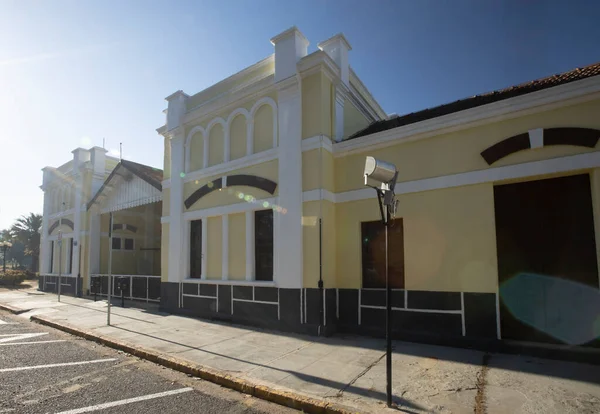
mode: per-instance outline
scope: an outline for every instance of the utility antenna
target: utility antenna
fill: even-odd
[[[105,138],[103,138],[103,147],[101,148],[105,149]]]
[[[122,160],[122,143],[118,144],[120,145],[120,160]]]

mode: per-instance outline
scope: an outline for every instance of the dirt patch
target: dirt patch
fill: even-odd
[[[491,357],[490,354],[484,354],[482,361],[482,365],[481,369],[477,375],[477,380],[476,384],[477,392],[475,399],[474,412],[476,414],[485,414],[487,410],[486,409],[485,395],[486,379],[487,373],[489,369],[488,363]]]

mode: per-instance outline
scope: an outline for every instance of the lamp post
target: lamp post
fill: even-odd
[[[6,255],[8,250],[12,247],[12,243],[11,243],[7,241],[3,241],[1,242],[0,243],[0,250],[2,251],[3,255],[3,273],[6,273]]]
[[[392,354],[391,337],[392,330],[391,285],[389,277],[388,254],[388,231],[390,219],[395,215],[396,207],[397,203],[395,199],[394,189],[398,174],[395,165],[367,156],[366,158],[364,172],[364,185],[376,189],[378,199],[380,212],[385,231],[385,269],[386,291],[386,401],[388,407],[392,407]],[[369,185],[368,180],[376,181],[380,186]]]

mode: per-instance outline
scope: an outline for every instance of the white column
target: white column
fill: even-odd
[[[81,239],[80,235],[81,231],[82,212],[81,207],[83,199],[82,190],[83,192],[83,177],[81,173],[77,173],[75,177],[76,183],[74,187],[75,194],[74,197],[75,208],[74,217],[73,244],[73,248],[70,252],[72,259],[71,277],[77,277],[79,270],[80,255],[79,254]]]
[[[229,222],[228,217],[230,217],[226,214],[222,216],[222,280],[228,280],[229,272],[228,266],[229,250]]]
[[[254,119],[252,118],[246,120],[246,137],[247,143],[246,141],[247,146],[246,155],[251,155],[253,152],[253,143],[254,123]],[[275,117],[275,114],[272,115]]]
[[[183,272],[182,263],[189,252],[183,252],[183,233],[184,229],[183,216],[183,180],[182,175],[184,167],[184,140],[185,138],[183,128],[179,127],[169,132],[171,147],[171,179],[170,202],[169,252],[168,271],[168,282],[180,282],[183,277]]]
[[[301,288],[303,281],[303,239],[301,219],[302,215],[302,116],[301,83],[297,68],[297,62],[307,54],[308,41],[297,29],[293,27],[270,40],[275,48],[275,77],[278,93],[278,109],[279,147],[278,178],[279,204],[285,209],[285,213],[274,213],[274,239],[277,244],[276,255],[274,251],[274,280],[280,288]]]
[[[88,252],[89,256],[88,271],[88,276],[94,274],[100,273],[100,261],[101,239],[101,214],[95,209],[88,212],[90,226],[89,227],[89,235]],[[90,287],[91,277],[88,277],[87,284],[88,289]]]
[[[336,88],[335,101],[335,141],[338,142],[342,141],[344,137],[344,107],[345,99],[344,95],[341,91],[341,86],[338,85]]]
[[[246,280],[251,281],[255,279],[255,211],[246,211],[245,215],[246,235],[245,233],[246,243]]]
[[[278,223],[277,230],[278,256],[274,257],[275,263],[275,278],[279,287],[292,288],[302,288],[303,264],[303,240],[301,220],[302,216],[302,161],[301,138],[301,89],[299,83],[295,82],[278,91],[278,110],[280,134],[279,153],[279,180],[278,184],[279,196],[279,204],[286,210],[285,214],[274,212],[274,220]]]
[[[52,199],[48,182],[49,180],[48,173],[44,170],[44,183],[42,187],[44,191],[43,212],[42,220],[41,239],[40,247],[39,268],[39,273],[51,273],[51,269],[49,269],[50,261],[50,241],[47,240],[48,236],[48,228],[49,216],[51,213],[51,203]]]

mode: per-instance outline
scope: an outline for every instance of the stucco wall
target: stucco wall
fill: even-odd
[[[364,159],[367,154],[396,164],[399,170],[399,182],[446,175],[490,168],[480,154],[486,148],[506,138],[538,128],[567,127],[584,127],[600,129],[600,100],[586,103],[537,114],[504,121],[412,142],[408,142],[380,149],[368,149],[363,152],[335,158],[336,173],[335,180],[336,191],[340,192],[363,188],[362,172],[364,167]],[[511,155],[493,164],[492,167],[508,165],[593,151],[585,147],[555,146],[523,151]]]
[[[228,245],[228,277],[232,280],[245,280],[246,276],[246,217],[245,213],[240,213],[236,214],[232,214],[228,216]]]
[[[419,290],[450,291],[495,292],[497,284],[497,270],[493,196],[493,187],[490,183],[456,188],[403,195],[399,197],[399,208],[397,216],[403,218],[404,230],[405,285],[407,289]],[[373,199],[346,203],[336,204],[337,268],[338,287],[360,288],[362,284],[361,222],[380,219],[375,193]]]
[[[240,186],[235,186],[210,193],[206,195],[199,200],[185,211],[193,211],[218,206],[246,202],[238,197],[240,192],[253,196],[258,199],[272,197],[272,195],[257,188]],[[278,160],[271,161],[259,164],[249,167],[201,179],[188,182],[184,184],[184,200],[188,198],[191,194],[203,186],[212,181],[225,175],[247,174],[269,179],[278,183]],[[275,191],[276,196],[278,193],[278,187]]]

